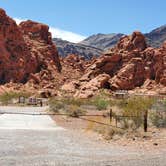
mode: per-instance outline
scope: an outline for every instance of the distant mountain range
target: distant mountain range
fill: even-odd
[[[86,45],[79,43],[74,43],[64,40],[57,38],[53,38],[53,43],[54,41],[58,50],[59,55],[63,57],[65,57],[69,54],[74,54],[79,55],[85,57],[85,59],[90,59],[95,56],[97,57],[102,53],[103,49],[102,49],[88,45]]]
[[[105,50],[109,48],[114,46],[117,42],[124,34],[119,34],[121,33],[117,34],[114,33],[110,34],[102,34],[98,33],[100,34],[93,35],[87,38],[81,42],[79,43],[86,45],[95,47],[99,48],[103,50]]]
[[[149,33],[144,34],[146,38],[148,44],[151,46],[156,48],[161,46],[162,44],[166,39],[166,25],[164,25],[160,27],[153,30]]]
[[[69,54],[74,54],[78,55],[83,56],[87,59],[89,59],[95,56],[99,56],[103,51],[108,49],[114,46],[124,34],[120,33],[104,34],[99,33],[91,36],[82,41],[78,43],[72,43],[58,38],[54,38],[53,40],[56,44],[59,54],[60,55],[63,57],[67,56]],[[156,48],[161,46],[161,45],[166,39],[166,25],[165,25],[151,31],[151,32],[144,34],[146,38],[146,40],[148,44],[149,45]]]

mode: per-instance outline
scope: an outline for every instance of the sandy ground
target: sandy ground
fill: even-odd
[[[52,119],[54,119],[58,125],[68,130],[70,130],[77,133],[81,133],[85,137],[87,137],[92,140],[98,142],[102,142],[103,144],[116,145],[114,146],[119,145],[125,147],[136,148],[141,150],[145,150],[149,152],[152,151],[161,151],[165,149],[166,149],[166,129],[163,129],[149,128],[147,133],[145,133],[142,131],[138,132],[140,133],[132,134],[128,134],[128,133],[122,136],[116,136],[109,140],[104,139],[102,135],[97,133],[93,131],[88,129],[88,122],[78,118],[75,118],[63,116],[52,116]]]

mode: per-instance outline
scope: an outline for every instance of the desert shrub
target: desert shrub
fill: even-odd
[[[103,98],[99,96],[96,96],[96,97],[92,99],[91,104],[97,106],[95,107],[99,110],[103,110],[107,109],[107,108],[109,105],[109,100]]]
[[[121,118],[120,122],[123,128],[129,129],[130,128],[134,130],[135,130],[140,127],[143,123],[143,116],[145,112],[146,111],[150,109],[155,101],[154,100],[154,99],[143,97],[133,97],[128,99],[127,99],[117,102],[119,107],[122,109],[122,116],[129,116],[126,118]]]
[[[108,107],[109,103],[109,100],[101,97],[102,96],[97,96],[89,99],[85,99],[71,98],[73,97],[69,98],[61,98],[59,99],[55,98],[51,99],[49,103],[50,107],[50,110],[54,111],[58,111],[56,110],[64,108],[67,106],[67,107],[71,105],[77,106],[80,107],[83,105],[91,105],[95,106],[98,110],[104,110]]]
[[[152,108],[153,109],[150,113],[150,116],[149,116],[152,123],[152,125],[153,125],[160,128],[166,127],[166,101],[159,101],[155,103],[154,104]]]
[[[150,119],[153,125],[159,128],[163,128],[166,127],[166,112],[162,112],[156,111],[155,113],[155,111],[150,114]]]
[[[68,98],[63,98],[59,99],[55,98],[53,98],[49,100],[49,110],[57,113],[62,113],[66,114],[70,116],[77,117],[80,115],[86,114],[85,113],[85,111],[80,107],[84,102],[84,101],[80,99]]]
[[[12,92],[7,92],[2,94],[1,96],[0,94],[0,100],[1,104],[6,105],[12,103],[12,100],[17,99],[20,97],[18,96],[28,97],[32,94],[25,92],[14,92],[10,91]]]
[[[104,134],[105,135],[103,135],[105,139],[109,140],[113,138],[115,138],[113,137],[117,135],[121,137],[119,137],[120,139],[123,134],[124,134],[124,131],[118,128],[107,127],[106,129],[105,127]]]
[[[92,117],[88,119],[90,120],[89,121],[87,125],[87,130],[92,130],[102,135],[104,139],[108,139],[107,140],[111,139],[116,135],[121,135],[125,132],[124,131],[118,128],[116,128],[109,126],[110,122],[110,119],[107,117]],[[106,125],[104,125],[96,123],[94,122],[101,122],[105,124],[108,124],[108,126]]]
[[[69,116],[74,117],[79,117],[81,115],[85,115],[86,111],[80,108],[79,106],[75,105],[70,105],[67,110],[66,112]]]
[[[56,113],[60,112],[60,110],[64,108],[64,103],[62,101],[54,99],[50,99],[49,102],[49,110],[55,112]]]

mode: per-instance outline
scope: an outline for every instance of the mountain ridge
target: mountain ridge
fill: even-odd
[[[63,57],[67,56],[69,54],[74,54],[78,55],[83,56],[87,59],[90,59],[95,56],[96,57],[98,57],[103,51],[113,47],[115,46],[122,36],[126,35],[127,34],[117,33],[104,34],[102,33],[98,33],[88,37],[82,41],[78,43],[74,43],[60,39],[57,38],[53,38],[53,42],[56,44],[59,54]],[[160,47],[162,44],[166,39],[166,25],[164,25],[154,29],[148,33],[146,33],[144,34],[146,41],[148,45],[153,47],[156,48]]]

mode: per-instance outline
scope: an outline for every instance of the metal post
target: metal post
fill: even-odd
[[[148,119],[148,111],[146,110],[144,114],[144,132],[147,132],[148,122],[147,123]]]
[[[43,104],[42,100],[40,100],[40,101],[40,105],[42,108]]]

